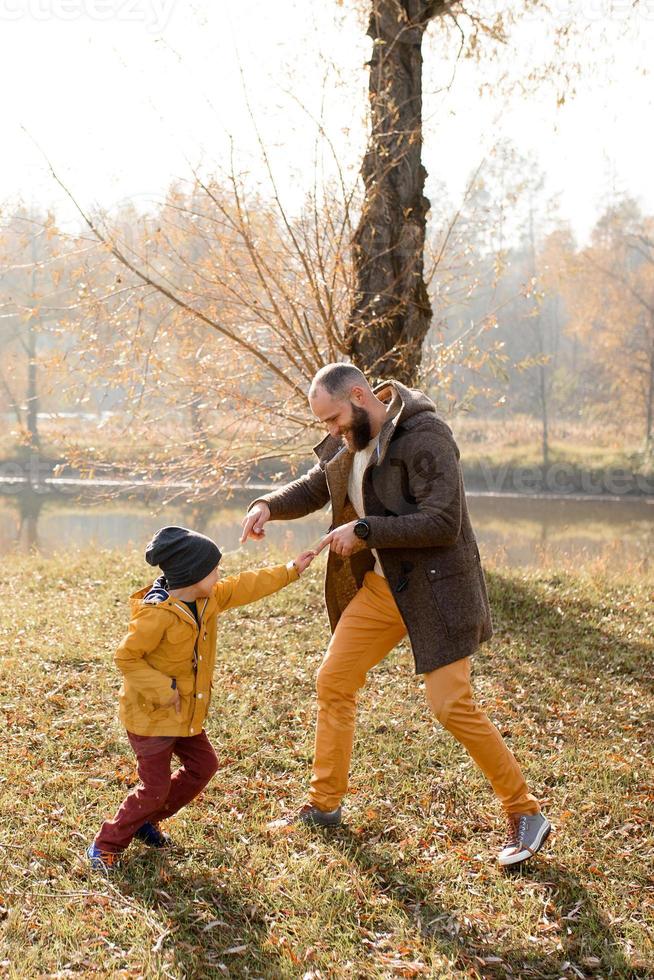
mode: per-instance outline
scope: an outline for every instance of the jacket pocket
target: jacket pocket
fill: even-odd
[[[191,623],[184,621],[180,621],[173,624],[166,632],[166,639],[171,646],[176,646],[181,643],[190,643],[195,635]]]
[[[480,628],[484,620],[485,613],[481,583],[481,567],[476,545],[472,544],[470,548],[448,557],[447,562],[426,568],[426,575],[430,584],[435,604],[447,636],[451,637]]]
[[[131,705],[127,708],[128,716],[125,720],[129,731],[130,722],[137,725],[139,734],[151,736],[160,735],[162,726],[168,726],[174,717],[174,708],[156,704],[142,697],[137,697]]]
[[[193,696],[181,694],[181,709],[178,713],[173,705],[167,706],[155,706],[151,702],[142,709],[142,717],[145,723],[152,726],[152,734],[158,734],[158,727],[164,724],[168,726],[172,724],[183,725],[189,723],[193,710]]]

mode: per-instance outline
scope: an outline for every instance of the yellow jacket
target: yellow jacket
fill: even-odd
[[[144,588],[130,597],[132,612],[128,632],[115,653],[115,661],[124,676],[120,694],[120,717],[127,730],[137,735],[176,736],[192,736],[201,732],[209,706],[216,653],[217,620],[225,610],[253,602],[274,593],[299,578],[298,570],[290,563],[238,574],[218,582],[209,598],[197,600],[199,626],[189,608],[180,600],[169,596],[158,580],[154,587]],[[181,696],[181,714],[168,705],[174,694],[173,680]]]

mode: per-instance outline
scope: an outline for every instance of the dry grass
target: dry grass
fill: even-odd
[[[606,423],[596,423],[555,420],[550,423],[549,436],[550,462],[569,464],[588,471],[603,470],[651,471],[652,461],[643,457],[643,432],[634,425],[610,425]],[[487,419],[461,415],[450,421],[460,447],[464,464],[471,468],[483,463],[489,466],[532,467],[542,463],[542,433],[540,420],[529,416],[517,415]]]
[[[7,977],[283,978],[482,977],[653,977],[652,805],[652,582],[570,572],[496,570],[490,577],[497,636],[475,659],[477,693],[515,751],[556,826],[552,845],[522,873],[506,877],[492,861],[503,830],[485,781],[456,744],[432,722],[406,650],[397,651],[372,673],[362,701],[346,827],[336,832],[269,836],[264,824],[304,800],[312,748],[314,673],[327,638],[318,569],[276,597],[224,617],[209,731],[221,757],[221,769],[204,795],[170,823],[181,850],[164,857],[133,845],[124,868],[112,883],[90,875],[80,857],[104,816],[112,812],[135,777],[133,759],[115,716],[116,677],[110,655],[126,623],[126,596],[147,574],[138,556],[107,553],[15,558],[1,569],[0,637],[5,751],[0,782],[0,895],[0,974]]]

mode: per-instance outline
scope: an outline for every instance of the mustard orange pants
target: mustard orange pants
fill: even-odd
[[[386,579],[369,571],[361,588],[342,614],[319,670],[317,679],[318,713],[310,801],[321,810],[334,810],[340,803],[347,789],[355,725],[357,691],[364,686],[367,671],[380,662],[406,635],[406,629]],[[474,702],[470,682],[470,658],[466,657],[423,675],[428,702],[436,718],[465,748],[488,779],[496,796],[507,813],[537,813],[540,808],[535,798],[530,792],[517,762],[496,728]]]

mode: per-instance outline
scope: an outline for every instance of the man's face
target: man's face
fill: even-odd
[[[343,438],[348,448],[352,451],[357,451],[365,448],[369,443],[372,436],[371,431],[371,421],[368,411],[349,397],[344,399],[335,398],[323,389],[319,387],[310,399],[311,407],[315,417],[326,427],[330,435],[336,438]]]

